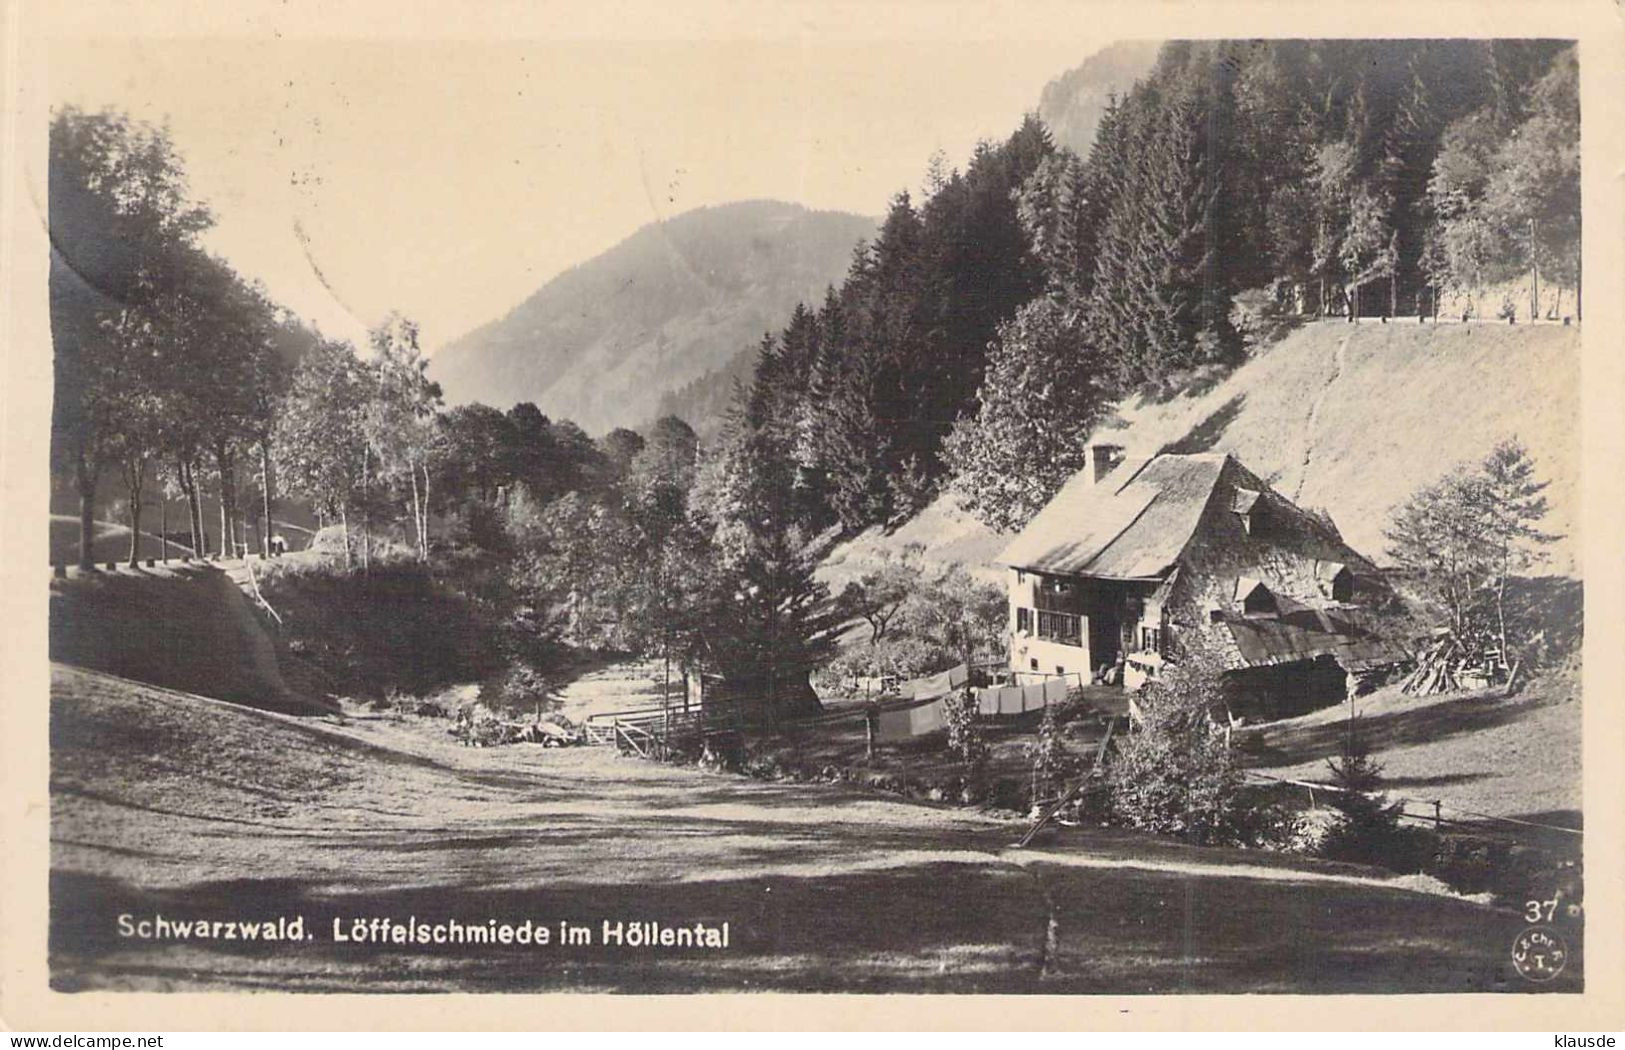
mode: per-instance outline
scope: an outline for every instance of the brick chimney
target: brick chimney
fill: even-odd
[[[1124,446],[1107,443],[1096,443],[1089,447],[1087,458],[1092,474],[1092,482],[1097,483],[1119,465],[1124,459]]]

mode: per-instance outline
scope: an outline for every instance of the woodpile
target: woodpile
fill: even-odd
[[[582,742],[575,732],[551,722],[530,723],[509,721],[488,716],[479,717],[460,712],[458,719],[448,732],[466,746],[479,747],[500,746],[519,743],[531,743],[551,747],[565,746]]]
[[[1406,694],[1429,695],[1481,688],[1507,680],[1507,670],[1497,650],[1473,650],[1463,644],[1454,633],[1444,632],[1434,638],[1427,648],[1418,655],[1416,666],[1402,681],[1401,688]]]

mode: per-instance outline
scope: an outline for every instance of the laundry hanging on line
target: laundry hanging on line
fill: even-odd
[[[964,685],[964,678],[949,686],[960,668],[920,681],[916,695],[922,694],[930,698],[902,707],[879,711],[876,740],[883,743],[915,738],[946,729],[947,722],[945,700]],[[1037,684],[983,689],[977,691],[977,711],[981,717],[1011,716],[1038,710],[1064,700],[1070,688],[1068,679],[1054,678]]]
[[[1066,678],[1052,678],[1040,683],[1024,686],[1007,686],[980,690],[978,694],[978,713],[985,717],[1009,716],[1042,709],[1047,706],[1064,700],[1071,685]]]

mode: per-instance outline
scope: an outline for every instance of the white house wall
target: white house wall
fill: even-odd
[[[1036,632],[1037,601],[1036,592],[1039,575],[1011,569],[1008,573],[1008,624],[1010,639],[1010,668],[1018,677],[1018,681],[1040,680],[1061,673],[1069,675],[1079,674],[1086,683],[1092,666],[1087,642],[1089,633],[1088,617],[1080,615],[1080,629],[1084,645],[1073,646],[1038,638]],[[1033,618],[1031,630],[1025,634],[1017,629],[1017,608],[1029,609]],[[1037,660],[1037,675],[1031,664]]]

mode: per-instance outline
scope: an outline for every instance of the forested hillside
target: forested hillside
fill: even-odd
[[[996,529],[1017,528],[1080,464],[1086,437],[1124,399],[1147,392],[1163,396],[1234,369],[1257,347],[1314,318],[1466,315],[1525,321],[1579,314],[1578,96],[1575,51],[1559,41],[1280,41],[1168,43],[1150,73],[1104,114],[1087,157],[1057,145],[1040,120],[1031,117],[1005,142],[981,146],[963,171],[936,171],[924,200],[898,194],[876,239],[855,260],[844,283],[765,343],[728,437],[787,465],[793,515],[808,527],[837,522],[847,530],[902,520],[952,485],[964,506]]]
[[[430,371],[454,404],[477,401],[503,408],[528,400],[552,415],[567,415],[593,434],[654,420],[664,395],[692,384],[698,387],[683,406],[685,418],[698,420],[705,388],[719,387],[725,400],[730,372],[762,333],[782,325],[798,300],[818,295],[843,272],[858,241],[873,234],[873,220],[845,213],[813,211],[781,201],[752,201],[696,210],[646,227],[603,254],[554,278],[505,316],[456,340],[435,354]]]

